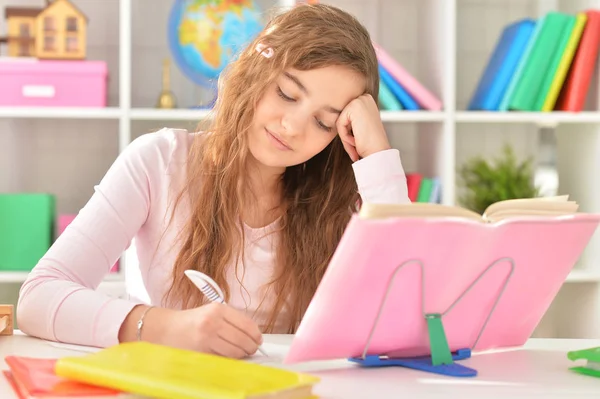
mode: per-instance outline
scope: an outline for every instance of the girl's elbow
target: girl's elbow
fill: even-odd
[[[40,301],[34,299],[36,296],[36,288],[32,286],[31,282],[26,281],[20,289],[15,313],[15,317],[17,324],[19,330],[28,335],[43,338],[47,338],[47,334],[44,332],[49,330],[44,324],[48,319],[44,313],[44,307]]]

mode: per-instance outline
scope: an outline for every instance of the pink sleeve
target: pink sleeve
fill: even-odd
[[[21,289],[17,309],[18,327],[25,333],[45,339],[84,345],[104,347],[118,343],[118,333],[122,322],[136,303],[131,301],[111,298],[94,290],[99,284],[145,222],[150,208],[150,178],[152,169],[157,169],[157,154],[160,150],[152,133],[134,140],[119,156],[100,183],[95,188],[94,194],[75,219],[61,235],[31,272]]]
[[[375,153],[354,163],[353,167],[358,188],[360,194],[363,202],[380,203],[410,203],[408,193],[405,173],[401,161],[398,149],[390,149]]]

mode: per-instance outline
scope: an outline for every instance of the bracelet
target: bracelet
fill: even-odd
[[[149,307],[145,309],[137,323],[137,341],[141,341],[141,331],[144,323],[144,319],[147,313],[150,309],[154,308],[154,306],[149,306]]]

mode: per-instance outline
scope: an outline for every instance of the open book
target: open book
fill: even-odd
[[[431,355],[431,347],[428,315],[441,315],[445,334],[451,352],[466,349],[478,351],[523,345],[529,338],[561,287],[600,223],[600,213],[578,212],[578,205],[564,196],[553,198],[521,199],[502,201],[489,206],[482,215],[457,207],[423,203],[396,205],[364,203],[359,213],[353,215],[297,330],[284,363],[288,364],[306,361],[361,357],[367,355],[406,357]]]
[[[503,200],[490,205],[482,215],[470,210],[461,207],[430,203],[390,204],[364,203],[359,213],[360,218],[373,219],[402,216],[407,217],[462,217],[487,222],[495,222],[507,218],[521,216],[558,216],[576,213],[579,207],[577,203],[568,199],[568,195],[561,196],[530,198]]]

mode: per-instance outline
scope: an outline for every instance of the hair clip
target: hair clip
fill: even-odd
[[[267,48],[265,44],[259,43],[256,47],[256,51],[260,54],[267,58],[271,58],[274,54],[274,52],[272,48],[270,47]]]

